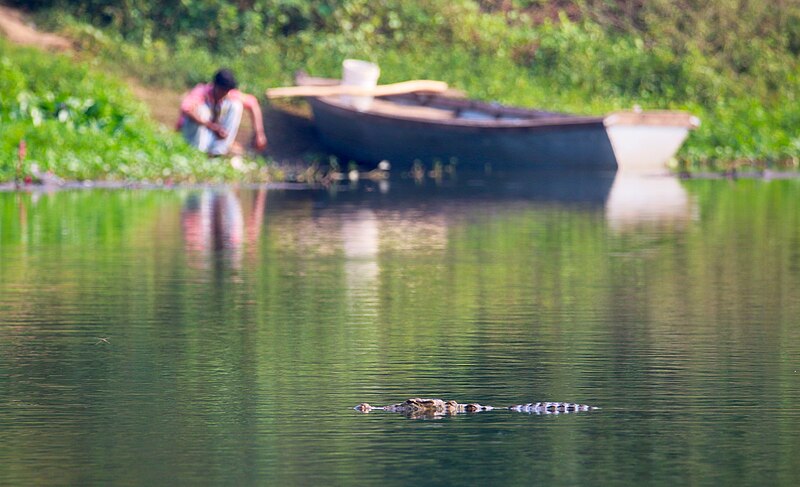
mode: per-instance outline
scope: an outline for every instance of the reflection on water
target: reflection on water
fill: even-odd
[[[366,260],[374,260],[378,253],[379,247],[378,222],[374,211],[367,209],[360,209],[351,212],[343,222],[341,230],[344,254],[348,261],[363,259]]]
[[[233,189],[208,189],[190,193],[186,198],[181,214],[181,224],[187,260],[191,265],[201,268],[208,268],[215,257],[223,254],[232,268],[241,269],[243,248],[245,244],[249,250],[254,251],[261,233],[265,209],[267,189],[262,187],[253,193],[248,215],[244,215],[239,195]]]
[[[800,356],[800,209],[798,181],[688,181],[620,178],[613,174],[555,176],[536,174],[500,180],[468,176],[440,183],[393,180],[383,191],[371,180],[333,189],[292,190],[224,188],[146,191],[66,191],[49,194],[0,193],[0,485],[172,484],[303,485],[533,485],[547,483],[625,485],[795,485],[800,477],[800,460],[790,453],[800,444],[800,382],[796,357]],[[600,406],[598,414],[545,416],[495,413],[415,421],[393,414],[362,415],[351,408],[357,403],[392,404],[410,397],[435,397],[500,406],[541,401],[572,401]]]
[[[691,219],[696,217],[692,202],[687,192],[678,179],[671,176],[652,176],[619,172],[615,178],[605,205],[606,218],[610,227],[615,230],[633,229],[642,224],[672,225],[678,227],[682,226]]]
[[[338,192],[339,199],[347,201],[381,201],[397,213],[390,219],[393,225],[382,225],[381,232],[392,233],[391,238],[381,238],[385,245],[396,245],[413,234],[430,235],[435,227],[446,228],[455,215],[467,215],[481,212],[489,208],[506,213],[521,204],[561,205],[604,208],[605,218],[610,228],[616,231],[634,230],[643,226],[663,225],[680,228],[693,219],[697,219],[696,205],[679,179],[671,176],[623,173],[590,172],[573,174],[523,173],[510,177],[474,176],[458,182],[415,184],[409,181],[394,182],[394,189],[384,180],[380,193],[392,195],[391,203],[370,197],[375,183],[367,182],[366,189],[357,187]],[[348,227],[343,234],[352,233],[351,238],[345,239],[345,255],[349,256],[360,251],[360,246],[369,247],[376,245],[374,232],[380,225],[376,220],[372,209],[349,212],[344,224]],[[386,220],[388,210],[382,207],[379,220]],[[359,226],[370,227],[359,237]],[[426,214],[422,216],[415,214],[421,210]],[[439,218],[446,214],[448,219]]]
[[[341,224],[341,236],[344,253],[345,285],[349,299],[353,308],[359,308],[363,311],[373,312],[376,305],[374,298],[376,291],[379,272],[379,265],[377,260],[379,252],[379,234],[378,221],[374,211],[367,209],[357,209],[347,213]]]

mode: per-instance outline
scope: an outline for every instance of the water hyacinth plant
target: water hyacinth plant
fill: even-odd
[[[144,108],[131,94],[121,81],[93,70],[64,56],[47,54],[34,50],[12,46],[0,39],[0,92],[5,93],[0,102],[0,180],[34,176],[34,169],[44,172],[51,172],[62,178],[80,180],[92,179],[166,181],[222,180],[242,177],[227,162],[209,158],[185,144],[179,135],[164,130],[149,119]],[[23,164],[19,169],[19,148],[23,140],[26,148]]]

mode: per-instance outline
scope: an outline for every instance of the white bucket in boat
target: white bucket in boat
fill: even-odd
[[[343,72],[342,85],[351,86],[355,86],[363,88],[375,88],[380,74],[379,65],[365,61],[352,59],[345,59],[343,62]],[[357,110],[362,111],[369,109],[372,101],[372,96],[350,96],[342,95],[341,100],[354,106]]]

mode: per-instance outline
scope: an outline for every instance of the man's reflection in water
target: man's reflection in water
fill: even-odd
[[[16,200],[18,211],[18,219],[20,227],[21,232],[20,233],[23,237],[28,235],[28,216],[27,203],[22,197],[21,193],[18,192],[16,196]]]
[[[256,245],[260,237],[266,201],[266,188],[252,192],[253,197],[244,210],[237,192],[231,189],[204,190],[198,193],[193,193],[188,196],[182,210],[181,221],[188,263],[193,267],[208,269],[213,262],[222,262],[234,269],[242,269],[243,247],[247,248],[248,255],[253,259],[257,254]]]

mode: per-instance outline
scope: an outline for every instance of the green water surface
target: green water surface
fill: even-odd
[[[369,181],[336,189],[214,188],[0,192],[0,485],[544,485],[799,485],[800,477],[800,180],[683,181],[611,175],[574,178],[520,177],[500,183],[464,178],[456,184]],[[389,404],[415,395],[502,406],[533,401],[575,401],[603,408],[588,414],[533,415],[503,411],[420,420],[378,411],[365,415],[351,409],[358,403]]]

